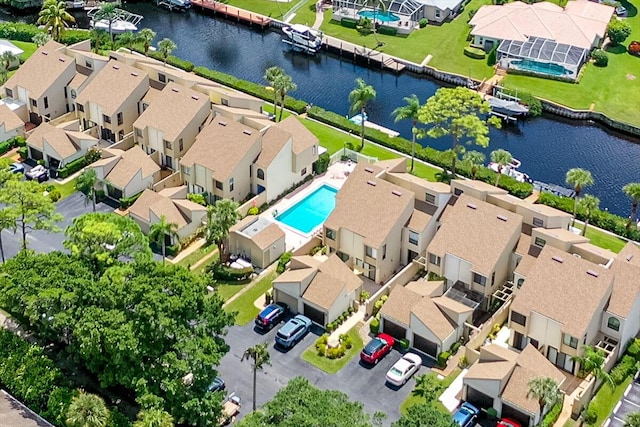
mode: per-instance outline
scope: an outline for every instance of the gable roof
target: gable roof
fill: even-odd
[[[640,249],[633,243],[629,241],[622,252],[618,254],[611,267],[611,269],[615,275],[613,289],[607,310],[608,312],[626,319],[629,315],[632,307],[640,294]]]
[[[271,125],[263,134],[262,141],[262,149],[254,164],[259,167],[266,168],[270,166],[273,161],[287,144],[291,137],[291,134]]]
[[[314,145],[318,145],[319,141],[317,137],[304,126],[296,116],[292,115],[278,123],[275,126],[289,133],[293,136],[293,151],[295,154],[299,154]]]
[[[114,186],[121,189],[127,186],[138,172],[141,172],[142,178],[146,178],[161,170],[160,167],[138,146],[136,145],[128,150],[118,154],[119,158],[116,164],[106,176],[107,180]]]
[[[168,223],[175,223],[179,229],[192,222],[187,216],[182,213],[178,206],[182,206],[182,201],[189,210],[205,210],[207,208],[185,199],[172,199],[169,197],[153,191],[149,189],[145,189],[138,199],[130,206],[129,213],[139,217],[147,222],[151,222],[151,212],[158,218],[164,215]]]
[[[46,122],[42,122],[31,134],[27,140],[27,144],[43,150],[45,142],[54,149],[56,153],[60,155],[61,161],[77,153],[79,149],[79,140],[83,140],[92,141],[97,143],[97,139],[90,135],[78,132],[71,131],[67,131],[62,128],[56,127]]]
[[[316,268],[317,272],[306,289],[303,294],[304,299],[320,307],[328,310],[336,301],[339,296],[344,293],[349,294],[363,284],[362,279],[353,273],[353,271],[343,263],[335,253]]]
[[[20,117],[5,104],[0,104],[0,125],[4,125],[5,133],[16,129],[23,128],[25,124]]]
[[[618,261],[624,260],[633,265],[640,267],[640,248],[635,242],[629,241],[618,254],[616,257],[617,262]]]
[[[0,422],[3,426],[20,427],[52,427],[54,426],[34,412],[21,402],[20,402],[4,390],[0,390]]]
[[[280,239],[285,237],[285,233],[279,226],[274,223],[270,224],[259,232],[259,233],[252,237],[252,241],[262,250],[263,250],[272,245]]]
[[[427,251],[441,257],[448,253],[472,264],[471,269],[488,277],[491,275],[500,256],[507,250],[512,250],[508,246],[513,237],[520,234],[522,223],[522,216],[466,195],[462,193],[454,205],[448,205],[445,209],[441,220],[442,224],[429,245]]]

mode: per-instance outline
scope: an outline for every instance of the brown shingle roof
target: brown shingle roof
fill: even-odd
[[[146,188],[143,192],[129,209],[130,213],[143,219],[148,222],[151,220],[151,212],[159,218],[164,215],[168,223],[175,223],[180,229],[191,222],[189,218],[182,213],[178,206],[186,207],[189,210],[205,210],[206,208],[185,199],[172,199],[165,195],[157,193]]]
[[[136,145],[121,154],[120,158],[116,164],[106,177],[111,184],[118,188],[124,188],[140,170],[142,174],[142,178],[147,178],[160,170],[160,168],[140,147]]]
[[[559,240],[563,242],[575,244],[581,243],[585,243],[589,242],[589,239],[585,237],[568,230],[564,229],[553,229],[537,228],[533,228],[533,230],[544,236],[548,236]]]
[[[400,218],[404,212],[409,212],[407,207],[413,207],[414,193],[406,189],[397,186],[374,176],[381,170],[372,165],[358,164],[355,169],[350,175],[336,196],[336,206],[325,222],[326,227],[336,230],[340,228],[344,228],[364,237],[364,244],[377,249],[387,237],[396,223],[401,219],[404,221],[409,218]],[[368,172],[364,169],[372,170],[374,172]]]
[[[411,311],[416,317],[420,321],[440,339],[444,341],[448,337],[454,332],[456,326],[454,322],[440,310],[434,302],[434,300],[428,297],[423,297],[419,302],[412,307]]]
[[[381,308],[380,313],[392,319],[402,322],[406,326],[410,326],[410,315],[412,306],[418,301],[422,299],[422,295],[411,290],[403,286],[396,286],[390,294],[387,300]]]
[[[26,141],[29,145],[43,149],[45,141],[61,156],[61,161],[77,153],[79,147],[64,129],[53,126],[48,123],[43,123],[36,128]],[[90,140],[95,140],[95,138],[88,135],[84,135],[83,138]]]
[[[462,194],[454,205],[448,205],[445,209],[445,214],[442,218],[442,225],[427,248],[428,252],[443,257],[447,253],[472,263],[472,270],[489,277],[493,271],[498,260],[505,250],[512,250],[507,246],[514,235],[520,233],[522,224],[521,216],[477,199]]]
[[[293,136],[293,153],[298,154],[304,151],[314,145],[318,145],[319,141],[317,137],[312,133],[301,123],[297,117],[293,115],[274,125],[287,132]]]
[[[408,228],[413,231],[420,233],[425,229],[432,219],[432,215],[430,215],[421,211],[414,209],[414,210],[406,226]]]
[[[335,253],[318,266],[319,271],[329,275],[344,284],[348,293],[349,293],[361,286],[363,282],[361,278],[357,276]]]
[[[424,179],[416,176],[409,173],[404,172],[400,173],[394,172],[388,174],[391,176],[396,176],[406,181],[413,182],[423,187],[425,187],[437,193],[450,193],[450,186],[444,183],[440,182],[431,182]],[[377,166],[380,162],[376,162]]]
[[[302,281],[309,277],[317,272],[316,268],[307,267],[293,270],[287,270],[275,279],[274,279],[273,283],[280,283],[284,282],[291,283],[297,283]]]
[[[263,250],[275,243],[278,240],[284,237],[286,235],[279,226],[273,223],[263,229],[257,234],[253,236],[252,240],[259,248]]]
[[[563,331],[575,337],[583,337],[593,317],[597,315],[597,311],[603,300],[609,297],[612,288],[613,276],[611,271],[550,246],[546,245],[541,252],[518,293],[512,303],[511,310],[515,311],[528,317],[533,311],[563,324]]]
[[[24,123],[20,117],[8,107],[3,104],[0,107],[0,124],[4,125],[5,132],[20,128],[24,128]]]
[[[640,267],[640,247],[636,243],[629,241],[618,254],[616,258],[618,260],[623,260],[633,265]]]
[[[156,202],[163,198],[162,196],[155,192],[146,188],[142,193],[137,199],[130,207],[129,212],[147,221],[150,221],[150,214],[149,210],[152,205]]]
[[[271,125],[263,134],[262,141],[262,148],[257,160],[254,162],[257,167],[267,168],[284,148],[291,137],[291,134]]]
[[[244,125],[217,115],[198,135],[193,145],[182,158],[181,164],[190,167],[194,164],[198,164],[212,171],[217,180],[221,181],[229,177],[242,160],[246,157],[247,153],[255,144],[259,144],[261,136],[259,132]]]
[[[472,365],[465,376],[465,378],[472,379],[488,379],[499,380],[501,381],[511,374],[516,365],[516,361],[494,361],[486,362],[480,361]]]
[[[614,283],[612,292],[607,311],[623,318],[627,318],[632,307],[636,301],[640,292],[640,267],[623,259],[621,260],[615,260],[611,268],[614,273]]]
[[[324,309],[328,310],[345,289],[344,284],[339,282],[333,277],[320,271],[314,276],[303,295],[304,299]]]
[[[209,104],[209,99],[203,94],[179,85],[175,83],[169,83],[151,102],[149,106],[134,123],[134,128],[143,129],[149,126],[162,131],[164,133],[163,138],[169,141],[175,141],[197,114]]]

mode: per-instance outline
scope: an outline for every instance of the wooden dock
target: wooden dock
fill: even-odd
[[[395,57],[385,54],[378,50],[356,45],[330,36],[323,36],[323,44],[326,50],[331,50],[343,56],[349,56],[353,55],[354,60],[359,60],[366,61],[369,66],[373,62],[379,64],[380,68],[389,70],[398,73],[404,70],[406,66],[403,62],[398,61]]]
[[[192,0],[192,7],[201,11],[207,11],[212,13],[215,15],[220,15],[237,22],[247,24],[251,26],[257,26],[264,29],[271,24],[271,18],[242,9],[226,5],[226,4],[211,0]]]

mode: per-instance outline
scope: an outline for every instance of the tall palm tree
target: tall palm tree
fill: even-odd
[[[110,413],[102,398],[93,394],[89,394],[84,391],[80,391],[78,395],[72,399],[66,414],[66,422],[69,427],[106,427],[108,422]]]
[[[159,42],[158,45],[158,49],[162,55],[163,56],[164,64],[166,65],[167,60],[169,56],[177,47],[177,45],[172,40],[168,38],[165,38]]]
[[[206,229],[207,241],[215,243],[218,247],[220,260],[222,263],[226,262],[227,256],[227,247],[226,242],[230,228],[240,219],[240,215],[237,211],[239,205],[235,201],[228,199],[221,199],[214,204],[208,206],[207,213],[207,222]]]
[[[597,379],[601,379],[608,383],[612,387],[615,385],[612,378],[604,369],[604,367],[606,356],[602,349],[597,349],[591,346],[582,346],[582,354],[580,355],[572,356],[571,360],[580,364],[580,372],[586,376],[589,374],[593,374]]]
[[[404,98],[406,105],[398,107],[392,112],[392,116],[394,116],[394,120],[396,123],[401,120],[411,119],[412,123],[412,139],[410,172],[413,173],[414,169],[415,151],[415,147],[418,131],[417,127],[418,119],[418,113],[420,108],[420,104],[418,96],[414,94]]]
[[[148,409],[138,411],[137,420],[133,423],[133,427],[174,427],[174,420],[172,416],[168,413],[160,409]]]
[[[547,406],[551,407],[562,400],[563,396],[557,382],[553,379],[549,377],[536,377],[529,381],[528,385],[527,398],[532,397],[538,400],[540,411],[540,417],[542,418],[544,414],[544,408]]]
[[[361,122],[361,141],[360,152],[364,147],[364,139],[366,115],[366,107],[368,102],[374,100],[376,96],[376,92],[374,88],[366,83],[362,78],[356,78],[356,87],[349,93],[350,110],[351,114],[358,112],[360,112],[362,121]]]
[[[150,47],[152,43],[156,36],[156,32],[148,28],[144,28],[138,32],[137,36],[143,44],[143,50],[146,57]]]
[[[278,92],[275,88],[275,83],[277,79],[281,76],[285,74],[284,70],[280,67],[274,66],[266,69],[265,73],[264,78],[271,86],[274,94],[273,109],[274,107],[274,117],[277,113],[277,106]]]
[[[475,180],[479,167],[483,165],[487,157],[482,153],[474,150],[466,152],[463,156],[463,161],[470,165],[471,178]]]
[[[637,216],[637,211],[638,205],[640,201],[640,183],[630,183],[623,186],[623,191],[632,201],[632,207],[631,214],[627,223],[627,228],[629,228],[632,224],[636,222]]]
[[[513,158],[510,152],[503,149],[498,149],[491,152],[490,155],[491,160],[498,165],[498,169],[497,174],[495,186],[497,187],[501,178],[503,169],[506,165],[510,164]]]
[[[293,81],[293,80],[290,76],[286,74],[281,74],[274,82],[274,91],[277,91],[280,101],[280,112],[279,116],[278,121],[282,120],[286,94],[289,92],[295,91],[297,89],[297,85]]]
[[[64,1],[50,0],[46,0],[43,5],[41,10],[38,15],[39,16],[37,22],[38,25],[43,25],[45,30],[49,33],[54,40],[59,41],[60,37],[69,23],[75,22],[75,18],[66,11],[66,4]]]
[[[586,187],[594,184],[594,180],[590,171],[580,168],[573,168],[566,172],[566,182],[573,186],[575,192],[574,197],[574,205],[572,227],[575,223],[577,207],[577,202],[581,191]]]
[[[162,252],[163,265],[165,263],[166,253],[166,237],[168,236],[171,241],[179,237],[177,233],[178,225],[174,223],[167,221],[166,215],[161,215],[159,222],[158,222],[150,226],[149,240],[161,246]]]
[[[87,204],[91,201],[93,212],[96,212],[97,195],[99,191],[103,189],[107,181],[98,179],[95,169],[88,167],[78,177],[75,184],[75,190],[82,192],[85,196],[85,200]]]
[[[256,393],[257,371],[263,369],[265,365],[270,365],[270,355],[268,351],[268,343],[257,344],[247,349],[243,355],[241,361],[248,360],[252,360],[253,376],[253,411],[256,411]]]
[[[43,32],[38,31],[32,38],[32,42],[36,44],[38,48],[44,45],[51,39],[50,35],[44,32]]]
[[[581,235],[585,236],[588,225],[594,214],[599,208],[600,200],[596,197],[592,195],[587,194],[579,201],[579,205],[584,209],[585,213],[585,220],[583,229]]]
[[[99,21],[103,20],[108,22],[108,33],[110,36],[112,46],[114,41],[114,37],[112,29],[112,25],[121,14],[121,12],[118,8],[116,2],[105,2],[100,5],[98,10],[94,16],[94,21]]]

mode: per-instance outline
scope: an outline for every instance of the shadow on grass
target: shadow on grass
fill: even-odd
[[[636,6],[635,6],[630,2],[626,0],[622,0],[621,2],[620,0],[621,5],[626,8],[627,12],[626,17],[628,18],[632,18],[636,16],[638,11]]]
[[[606,52],[617,55],[619,54],[623,54],[627,53],[625,46],[621,44],[617,45],[607,44],[604,49]]]

